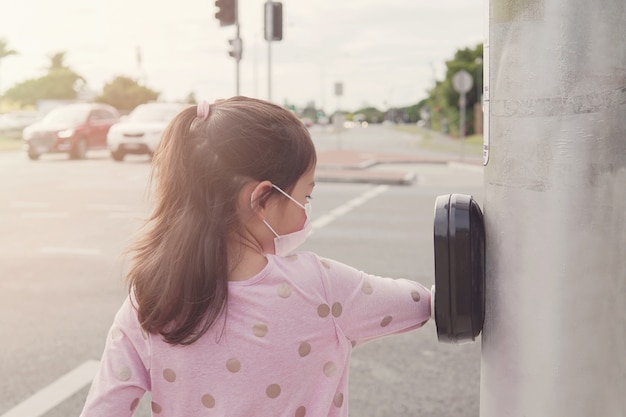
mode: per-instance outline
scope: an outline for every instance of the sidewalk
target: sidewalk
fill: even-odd
[[[458,140],[436,131],[424,130],[419,133],[398,130],[391,126],[373,126],[364,130],[357,128],[343,131],[340,136],[336,131],[319,129],[312,131],[316,143],[318,158],[316,180],[320,182],[340,182],[408,185],[415,181],[415,172],[410,168],[412,164],[461,164],[482,167],[482,146],[471,145],[461,148]],[[394,137],[388,143],[384,142],[386,137]]]
[[[455,163],[468,164],[474,166],[482,166],[482,161],[475,157],[460,159],[458,155],[447,155],[435,156],[431,154],[425,155],[412,155],[346,150],[323,150],[318,152],[318,160],[316,172],[316,181],[325,182],[367,183],[380,184],[409,185],[415,181],[415,172],[393,169],[393,164],[444,164]],[[389,165],[389,170],[374,169],[370,168],[382,164]]]

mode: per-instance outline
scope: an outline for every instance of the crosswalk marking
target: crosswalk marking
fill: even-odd
[[[1,417],[40,417],[73,395],[92,381],[99,367],[99,361],[93,360],[88,360],[42,389],[24,401],[0,416]]]

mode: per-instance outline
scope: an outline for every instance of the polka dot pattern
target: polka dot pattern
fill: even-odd
[[[135,398],[131,403],[129,408],[131,412],[134,412],[138,406],[140,401],[140,398]]]
[[[383,318],[380,324],[381,327],[385,327],[389,325],[392,321],[393,320],[392,316],[390,316],[388,315]]]
[[[291,296],[292,289],[290,285],[283,283],[278,286],[278,290],[277,290],[279,297],[283,298],[287,298]]]
[[[216,404],[215,400],[213,396],[209,394],[205,394],[202,398],[202,403],[205,408],[210,408],[208,409],[214,408]]]
[[[126,366],[122,366],[119,370],[117,374],[118,379],[121,381],[128,381],[130,380],[132,376],[132,372],[130,368]]]
[[[317,311],[319,317],[323,318],[327,317],[330,313],[330,307],[326,304],[322,304],[318,306]]]
[[[311,351],[311,346],[308,342],[305,342],[301,343],[298,349],[298,354],[299,352],[300,357],[306,357]]]
[[[239,360],[235,358],[230,358],[226,363],[226,367],[231,373],[235,373],[239,372],[241,368],[241,364]]]
[[[344,401],[344,397],[343,393],[340,392],[335,395],[333,400],[333,404],[338,408],[342,407]]]
[[[253,332],[255,336],[259,337],[263,337],[267,335],[268,331],[268,326],[262,323],[258,323],[253,326]]]
[[[342,372],[349,366],[345,361],[345,351],[357,346],[363,323],[368,323],[368,330],[373,336],[392,333],[394,328],[381,330],[387,326],[401,328],[410,318],[408,312],[423,306],[412,304],[422,301],[423,289],[401,284],[391,287],[375,277],[361,273],[350,276],[350,270],[338,267],[331,261],[321,259],[318,271],[329,270],[327,277],[322,280],[322,286],[308,288],[308,281],[298,281],[300,276],[294,273],[290,279],[268,279],[259,283],[260,291],[250,291],[250,297],[263,297],[270,307],[269,314],[257,314],[253,309],[243,310],[245,314],[234,314],[238,332],[229,333],[236,327],[225,327],[226,343],[210,344],[222,350],[216,356],[212,350],[206,358],[222,358],[216,363],[211,363],[211,376],[206,372],[196,372],[197,363],[187,364],[161,357],[150,365],[156,378],[152,381],[167,393],[185,389],[195,384],[187,393],[193,396],[189,408],[194,410],[193,415],[210,414],[223,409],[228,413],[233,393],[214,381],[226,380],[246,384],[252,391],[249,398],[264,397],[264,403],[290,416],[299,417],[315,414],[316,406],[310,399],[291,404],[288,409],[281,408],[287,400],[292,401],[291,392],[293,381],[285,368],[292,367],[303,373],[313,369],[313,375],[297,375],[305,381],[320,378],[327,381],[318,385],[326,398],[332,398],[330,414],[338,414],[340,408],[347,404],[347,388],[343,383]],[[128,336],[141,345],[141,337],[151,340],[153,344],[162,343],[162,339],[139,328],[128,334],[129,325],[121,321],[110,328],[110,343],[124,344],[119,342]],[[140,364],[122,362],[114,365],[115,376],[122,382],[140,378],[133,371],[140,368]],[[240,336],[247,342],[255,338],[265,338],[262,342],[271,342],[273,353],[280,353],[280,358],[266,354],[267,343],[249,343],[246,351],[235,350]],[[150,404],[153,415],[165,416],[170,412],[167,397],[159,397]],[[121,406],[134,412],[141,402],[141,398],[127,398]],[[270,370],[257,364],[265,357],[276,360],[278,369]],[[284,271],[295,271],[299,264],[280,260]],[[341,323],[346,332],[337,332],[336,323]],[[290,262],[298,259],[298,255],[291,255],[285,259]],[[296,319],[297,327],[285,325],[292,319]],[[235,295],[247,301],[245,291]],[[336,340],[346,335],[357,340]],[[301,252],[300,259],[309,256]]]
[[[176,373],[171,369],[168,368],[163,371],[163,376],[166,381],[172,383],[176,380]]]
[[[281,387],[277,384],[272,384],[267,387],[266,392],[267,397],[272,398],[272,399],[276,398],[280,395],[281,391]]]
[[[336,318],[340,317],[343,309],[341,304],[337,302],[333,304],[332,309],[332,315]]]
[[[116,326],[113,326],[111,330],[111,339],[115,341],[120,340],[122,339],[123,335],[123,334],[120,328]]]
[[[332,377],[332,376],[336,375],[337,371],[337,367],[335,363],[331,362],[328,362],[324,365],[323,370],[324,374],[328,377]]]

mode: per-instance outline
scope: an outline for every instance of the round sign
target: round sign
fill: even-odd
[[[454,74],[452,81],[454,89],[459,93],[464,94],[468,92],[472,88],[473,84],[473,78],[468,72],[464,70],[460,70]]]

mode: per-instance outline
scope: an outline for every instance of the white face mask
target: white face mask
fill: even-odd
[[[275,252],[276,255],[285,256],[301,245],[306,239],[311,232],[312,226],[310,222],[311,206],[310,202],[308,202],[304,205],[301,204],[277,186],[272,184],[272,186],[300,207],[305,210],[306,218],[305,223],[302,229],[285,235],[280,235],[268,224],[266,220],[262,220],[265,224],[272,232],[275,236],[274,240]]]

